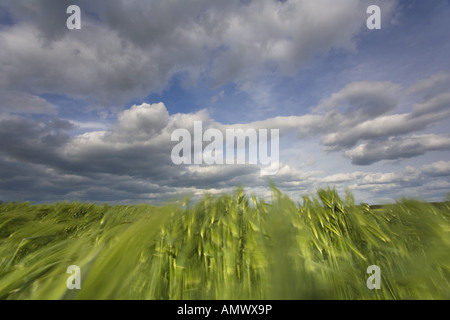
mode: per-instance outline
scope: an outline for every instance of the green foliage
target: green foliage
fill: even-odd
[[[0,299],[450,299],[450,208],[447,202],[438,206],[412,200],[403,200],[391,205],[373,208],[367,205],[355,205],[351,194],[347,194],[345,200],[341,199],[335,190],[319,190],[316,197],[304,197],[302,204],[297,204],[274,188],[271,203],[259,199],[246,197],[240,188],[235,194],[218,197],[206,196],[200,201],[188,207],[171,205],[156,207],[148,205],[124,206],[94,205],[78,203],[65,203],[35,206],[28,203],[0,203]],[[82,290],[68,290],[65,283],[69,275],[66,271],[69,265],[78,265],[81,269]],[[368,290],[366,268],[371,265],[378,265],[381,269],[381,290]]]

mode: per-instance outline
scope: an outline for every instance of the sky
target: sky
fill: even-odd
[[[442,202],[450,191],[450,135],[448,126],[450,111],[450,0],[284,0],[157,0],[69,0],[0,0],[0,200],[39,203],[61,201],[128,203],[160,203],[190,195],[194,197],[231,192],[240,185],[247,193],[270,200],[270,182],[298,202],[305,195],[313,195],[320,188],[335,188],[342,195],[349,190],[358,202],[375,204],[392,202],[403,197]],[[204,129],[278,129],[280,133],[280,167],[277,175],[263,176],[256,165],[175,165],[170,157],[176,143],[170,139],[176,129],[193,130],[195,121],[202,121]],[[366,22],[370,15],[366,11],[371,4],[381,8],[381,29],[368,29]],[[81,12],[81,29],[68,29],[66,22],[72,16],[65,11],[71,5],[78,5]]]

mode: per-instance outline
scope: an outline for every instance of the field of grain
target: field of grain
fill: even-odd
[[[274,187],[271,201],[245,196],[243,190],[219,197],[207,196],[194,203],[176,204],[157,207],[149,205],[117,206],[76,203],[61,203],[45,205],[34,205],[27,203],[0,203],[0,299],[450,299],[450,206],[447,202],[438,206],[413,200],[400,200],[394,204],[375,208],[362,204],[355,204],[351,194],[341,197],[333,190],[319,190],[315,196],[304,197],[301,204],[294,202]],[[375,264],[381,269],[381,290],[369,290],[366,283],[368,277],[367,268]],[[66,283],[69,276],[66,269],[71,265],[79,266],[81,273],[81,290],[69,290]]]

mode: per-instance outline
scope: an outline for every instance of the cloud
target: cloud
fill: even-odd
[[[145,103],[141,105],[135,105],[119,114],[117,124],[106,138],[108,140],[114,141],[135,143],[141,141],[145,141],[153,138],[161,134],[163,129],[168,126],[169,114],[164,104],[160,103],[151,105]]]
[[[435,96],[430,96],[425,100],[414,104],[411,111],[406,113],[395,113],[405,97],[401,93],[401,88],[399,84],[388,82],[370,82],[366,81],[350,83],[341,90],[324,99],[308,114],[297,116],[276,117],[250,123],[233,125],[234,127],[271,128],[278,128],[283,136],[294,130],[298,139],[304,139],[314,136],[320,136],[327,151],[345,151],[354,147],[361,141],[366,141],[377,143],[382,140],[406,135],[424,130],[450,116],[450,93],[442,93]]]
[[[304,140],[314,137],[319,137],[325,150],[329,152],[340,151],[351,160],[353,165],[368,165],[384,160],[396,160],[410,158],[422,155],[429,151],[442,150],[448,149],[448,136],[430,135],[422,135],[418,133],[440,123],[450,116],[450,93],[438,91],[436,95],[429,95],[424,99],[418,102],[412,103],[410,112],[396,113],[401,106],[411,97],[405,94],[400,85],[392,82],[368,81],[350,83],[337,92],[319,102],[317,106],[311,109],[311,113],[297,116],[276,117],[254,122],[230,125],[231,128],[279,129],[282,137],[288,136],[290,132],[294,132],[297,139]],[[435,87],[427,86],[429,92],[434,92]]]
[[[225,14],[224,24],[219,27],[220,32],[213,34],[219,36],[224,49],[214,60],[213,76],[217,84],[224,83],[230,79],[237,78],[242,84],[265,71],[264,65],[277,69],[286,74],[293,74],[315,54],[328,52],[331,48],[354,49],[353,37],[361,30],[363,20],[355,18],[363,18],[360,2],[351,0],[341,1],[339,6],[334,5],[329,1],[289,1],[285,2],[277,1],[252,1],[236,10]],[[223,12],[211,11],[210,18],[222,17]]]
[[[316,112],[322,111],[341,110],[344,115],[348,118],[352,118],[358,122],[364,121],[384,114],[395,109],[399,101],[399,94],[400,86],[391,82],[375,82],[364,81],[360,82],[354,82],[347,85],[341,91],[334,93],[331,97],[321,101],[317,107],[312,110]]]
[[[433,75],[426,79],[420,81],[408,89],[407,93],[410,95],[423,94],[423,93],[436,92],[437,90],[448,89],[450,84],[449,82],[450,78],[449,74],[443,73],[439,73]]]
[[[373,87],[369,94],[363,90],[355,91],[361,94],[361,98],[357,99],[354,107],[350,107],[349,114],[338,112],[329,111],[325,116],[325,122],[327,127],[331,132],[325,134],[322,141],[328,150],[334,151],[343,150],[354,147],[361,140],[378,140],[381,138],[390,138],[417,132],[425,129],[438,122],[450,117],[450,93],[443,93],[436,96],[430,96],[425,100],[415,104],[412,111],[408,113],[394,114],[383,114],[387,111],[393,111],[398,108],[400,99],[397,85],[386,83],[365,83],[365,87]],[[336,101],[340,101],[342,96],[346,96],[349,87],[353,88],[353,83],[320,104],[319,103],[318,111],[324,107],[336,106]],[[372,111],[372,116],[368,113],[364,113],[365,107],[356,107],[365,105],[371,108],[379,111]],[[333,117],[338,124],[338,125],[333,124]],[[385,97],[383,91],[387,92]],[[381,98],[377,97],[379,93]]]
[[[413,104],[410,112],[402,113],[396,113],[400,106],[408,96],[402,95],[401,85],[389,82],[370,82],[366,81],[350,83],[341,90],[322,100],[316,107],[312,108],[312,113],[299,116],[277,117],[251,123],[234,125],[236,127],[240,126],[258,128],[279,128],[282,136],[288,135],[291,131],[295,132],[297,139],[303,140],[313,137],[319,137],[326,151],[341,151],[355,165],[369,165],[384,160],[395,160],[411,158],[422,155],[430,151],[447,150],[449,137],[431,134],[425,135],[416,134],[437,124],[450,117],[450,93],[438,91],[437,95],[429,95],[421,101]],[[427,90],[434,92],[433,87],[427,84]]]
[[[143,95],[149,90],[156,89],[160,84],[162,78],[158,74],[158,65],[150,63],[151,56],[147,56],[142,50],[136,50],[103,26],[91,25],[87,24],[80,34],[68,33],[61,39],[50,43],[41,37],[39,33],[33,26],[18,24],[6,29],[0,29],[0,45],[3,49],[0,53],[0,68],[2,75],[0,79],[0,84],[4,90],[15,91],[30,95],[55,94],[65,95],[77,99],[86,100],[93,105],[97,104],[115,106],[122,105],[129,99],[135,95]]]
[[[1,110],[5,112],[20,114],[44,114],[53,115],[57,114],[57,107],[44,99],[34,95],[21,92],[14,91],[0,90]]]
[[[65,27],[68,15],[65,14],[68,6],[78,1],[62,0],[57,1],[49,0],[40,0],[39,3],[35,2],[31,2],[24,0],[16,0],[14,1],[3,1],[3,4],[9,12],[9,13],[13,18],[14,22],[18,22],[28,24],[39,31],[39,33],[49,40],[58,40],[69,30]]]
[[[61,147],[70,141],[70,136],[67,132],[73,129],[73,125],[68,121],[57,119],[53,119],[47,122],[37,122],[19,117],[0,120],[0,151],[4,154],[11,158],[32,163],[54,165],[58,162],[58,153]]]
[[[441,136],[433,134],[429,134],[427,135],[423,135],[407,137],[398,137],[380,141],[362,144],[355,148],[345,152],[346,156],[351,159],[353,165],[369,165],[382,160],[393,160],[410,158],[422,155],[429,151],[448,150],[450,149],[450,136]]]
[[[439,177],[450,176],[450,162],[442,161],[441,161],[431,164],[423,166],[423,172],[430,175],[430,176]]]
[[[171,141],[171,134],[175,129],[186,128],[192,132],[194,121],[203,121],[204,129],[213,127],[225,130],[226,126],[211,119],[204,110],[193,114],[177,114],[169,116],[164,103],[150,104],[143,103],[122,112],[117,116],[117,122],[105,130],[88,132],[70,137],[70,132],[76,129],[70,122],[56,119],[46,123],[33,121],[20,117],[2,119],[0,130],[0,158],[6,166],[14,170],[10,177],[5,173],[3,187],[12,190],[5,193],[11,196],[19,194],[11,191],[25,181],[30,186],[23,195],[34,201],[42,196],[40,200],[57,198],[86,200],[91,197],[98,201],[115,201],[115,199],[125,199],[138,201],[160,199],[178,194],[196,194],[200,191],[211,190],[217,193],[227,191],[238,185],[242,185],[251,190],[267,191],[268,180],[260,175],[260,167],[253,165],[179,166],[172,164],[170,156],[175,143]],[[317,173],[309,174],[281,163],[279,173],[272,179],[278,186],[291,190],[296,188],[313,186],[313,178]],[[20,172],[19,166],[30,169]],[[66,185],[70,180],[74,181],[70,186]],[[48,192],[48,196],[43,196],[44,190]]]
[[[350,182],[360,178],[364,177],[365,173],[357,171],[358,172],[345,173],[341,173],[335,174],[328,176],[323,179],[322,178],[322,182],[332,184]]]
[[[259,166],[230,166],[204,167],[176,166],[171,162],[171,152],[176,143],[171,141],[171,133],[178,128],[187,128],[192,131],[194,121],[204,121],[204,130],[215,124],[204,111],[193,114],[176,114],[170,117],[163,103],[145,104],[136,105],[118,115],[116,123],[106,130],[86,132],[72,137],[68,134],[76,128],[73,124],[65,120],[54,119],[46,123],[33,121],[20,117],[0,120],[0,153],[8,159],[43,166],[58,171],[62,175],[80,176],[92,178],[99,175],[126,176],[149,181],[162,187],[181,188],[195,187],[194,188],[224,187],[238,183],[240,177],[259,175]]]
[[[74,136],[69,135],[75,128],[70,122],[55,119],[48,122],[31,121],[21,117],[11,117],[0,120],[0,174],[2,178],[0,189],[6,200],[22,198],[34,201],[55,201],[59,199],[88,201],[131,202],[156,202],[179,195],[192,194],[198,196],[207,191],[214,193],[229,192],[234,186],[243,185],[251,195],[268,196],[268,179],[261,176],[258,166],[174,166],[170,159],[171,147],[170,134],[177,128],[192,128],[194,120],[204,120],[205,128],[225,126],[212,120],[205,111],[192,114],[182,114],[168,115],[164,103],[144,104],[134,106],[118,115],[116,123],[105,130],[88,132]],[[419,167],[407,167],[401,172],[370,172],[358,171],[329,174],[311,167],[309,171],[281,163],[278,174],[270,178],[278,187],[296,199],[305,194],[311,194],[319,187],[336,186],[341,194],[350,185],[362,199],[366,192],[379,201],[401,195],[400,190],[407,187],[419,189],[437,179],[440,189],[432,189],[442,193],[450,171],[450,163],[441,161]],[[413,156],[408,152],[423,152],[450,147],[449,137],[430,134],[389,140],[388,151],[383,151],[384,143],[365,148],[363,154],[356,154],[357,161],[370,161],[400,157]]]
[[[450,91],[436,96],[431,97],[430,99],[420,103],[417,103],[414,108],[412,113],[409,116],[410,120],[419,118],[424,119],[437,119],[450,116]]]
[[[358,171],[354,172],[333,174],[322,178],[317,178],[317,185],[334,186],[342,193],[348,188],[353,191],[358,198],[364,199],[371,198],[373,203],[382,203],[394,201],[407,195],[421,199],[428,198],[433,201],[442,201],[448,190],[449,183],[448,176],[450,173],[450,162],[441,161],[417,167],[407,166],[402,170],[394,172],[386,172]],[[441,197],[435,197],[438,193]]]
[[[294,75],[316,54],[325,54],[333,49],[353,50],[355,46],[355,36],[364,30],[365,12],[361,1],[353,0],[342,0],[337,6],[331,0],[261,1],[212,1],[208,0],[190,1],[74,1],[40,1],[39,5],[23,0],[5,2],[5,6],[13,18],[14,25],[0,29],[0,68],[2,88],[37,96],[48,93],[64,94],[74,99],[87,100],[92,106],[121,106],[133,99],[143,98],[152,93],[163,90],[175,74],[185,73],[193,84],[201,77],[212,80],[217,86],[232,82],[242,86],[276,70],[286,75]],[[82,30],[68,31],[64,23],[68,16],[65,11],[69,4],[78,4],[82,9]],[[386,6],[386,11],[392,10],[391,6]]]
[[[449,94],[442,94],[416,104],[411,113],[397,114],[385,114],[394,111],[399,102],[399,86],[388,82],[356,82],[346,86],[340,91],[323,100],[315,110],[315,114],[296,116],[271,118],[261,121],[226,126],[211,119],[205,110],[192,114],[169,114],[164,103],[135,105],[118,114],[116,123],[106,130],[86,132],[70,139],[64,131],[59,130],[56,135],[45,136],[48,125],[44,125],[45,130],[32,122],[4,121],[5,135],[4,141],[17,145],[9,151],[5,146],[4,151],[12,156],[13,150],[23,150],[24,155],[34,156],[24,150],[35,150],[41,148],[52,155],[53,162],[57,162],[66,169],[90,172],[113,173],[162,178],[165,169],[201,179],[200,172],[171,168],[171,133],[178,128],[186,128],[193,134],[193,121],[202,121],[204,130],[213,127],[225,132],[225,128],[234,129],[279,129],[283,138],[294,132],[298,140],[310,137],[322,137],[323,144],[327,150],[341,150],[356,165],[367,165],[383,160],[405,159],[424,154],[429,151],[448,149],[448,136],[424,135],[402,136],[422,129],[450,115],[446,106],[449,101]],[[6,134],[16,131],[22,133],[16,137],[11,137]],[[317,114],[319,110],[325,110],[324,115]],[[45,144],[53,139],[58,143]],[[367,142],[356,145],[361,139]],[[165,183],[173,180],[168,176]]]

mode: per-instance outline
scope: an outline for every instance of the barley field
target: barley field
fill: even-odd
[[[341,197],[334,189],[318,190],[316,195],[305,196],[301,204],[293,201],[274,187],[271,201],[245,196],[241,188],[234,193],[220,196],[206,196],[198,202],[159,206],[143,205],[118,206],[77,203],[60,203],[44,205],[34,205],[27,203],[0,203],[0,299],[184,299],[188,300],[261,299],[344,299],[450,299],[450,206],[448,202],[435,205],[414,200],[403,199],[394,204],[377,207],[355,203],[351,193]],[[81,290],[69,290],[66,283],[69,276],[66,269],[71,265],[79,266],[81,273]],[[377,264],[381,271],[381,289],[369,290],[366,284],[368,278],[367,267]]]

